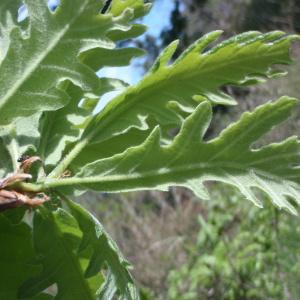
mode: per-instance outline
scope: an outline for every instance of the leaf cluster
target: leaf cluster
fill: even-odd
[[[203,183],[209,180],[221,181],[236,186],[245,197],[257,205],[263,205],[253,189],[258,189],[270,196],[274,204],[297,213],[290,200],[299,201],[299,140],[295,137],[254,150],[252,145],[266,133],[289,117],[297,103],[296,99],[285,97],[244,114],[238,121],[227,128],[215,139],[207,141],[205,135],[211,121],[213,105],[236,105],[235,100],[223,91],[224,85],[252,85],[285,73],[277,65],[291,63],[289,52],[291,43],[300,37],[277,31],[265,34],[249,31],[218,44],[219,31],[205,35],[184,52],[176,61],[171,61],[178,42],[172,43],[163,51],[145,77],[134,87],[116,79],[97,77],[97,71],[106,66],[127,65],[132,58],[142,55],[143,51],[133,48],[118,48],[119,42],[139,36],[145,31],[145,26],[134,23],[136,19],[146,14],[150,7],[142,1],[114,0],[106,11],[106,2],[99,0],[62,0],[54,11],[49,9],[45,0],[23,0],[29,16],[18,22],[18,9],[22,3],[17,0],[2,0],[0,6],[0,123],[1,155],[0,210],[10,207],[25,206],[1,216],[1,233],[5,238],[8,232],[20,231],[20,235],[8,234],[7,243],[16,252],[10,253],[5,246],[0,251],[0,256],[7,268],[1,268],[13,286],[5,285],[1,291],[3,298],[12,300],[20,298],[45,299],[111,299],[117,294],[123,299],[138,299],[138,292],[129,273],[129,266],[99,222],[78,205],[66,198],[87,190],[114,192],[154,189],[166,190],[171,186],[185,186],[201,198],[210,197]],[[97,112],[98,99],[107,93],[118,89],[123,91],[101,111]],[[169,132],[174,128],[179,131],[175,136]],[[18,258],[8,265],[14,255]],[[23,159],[18,163],[20,155],[25,155]],[[34,211],[24,210],[29,207]]]

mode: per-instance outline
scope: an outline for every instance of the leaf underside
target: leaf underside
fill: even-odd
[[[148,74],[135,86],[131,87],[117,97],[101,112],[94,118],[84,132],[82,139],[88,138],[89,142],[85,149],[75,157],[72,163],[72,168],[74,172],[86,164],[106,156],[108,157],[126,150],[129,146],[137,145],[148,136],[150,131],[158,124],[161,129],[164,143],[171,143],[171,138],[168,134],[169,130],[180,127],[185,118],[194,111],[198,104],[205,100],[209,101],[214,104],[232,105],[236,103],[232,97],[220,90],[226,85],[241,85],[257,83],[282,72],[278,68],[278,64],[288,64],[292,61],[289,56],[289,50],[292,42],[297,36],[287,36],[280,32],[275,32],[264,34],[257,32],[250,32],[239,35],[214,46],[210,46],[220,35],[220,31],[208,34],[196,42],[173,63],[169,63],[173,54],[176,49],[177,43],[171,44],[160,56]],[[277,69],[272,65],[277,64]]]
[[[284,121],[291,113],[298,101],[289,97],[284,97],[273,103],[268,103],[257,108],[254,112],[243,114],[240,120],[228,127],[216,138],[210,141],[203,141],[203,137],[210,123],[212,112],[210,102],[203,102],[196,109],[184,122],[180,132],[169,145],[162,145],[160,129],[156,127],[143,144],[128,149],[124,152],[110,158],[102,159],[86,165],[72,178],[61,180],[59,186],[79,184],[78,188],[87,189],[93,189],[108,192],[114,192],[149,189],[164,189],[174,185],[187,187],[195,192],[198,197],[207,199],[208,195],[202,183],[209,180],[226,182],[237,187],[244,196],[259,206],[262,205],[252,188],[257,188],[269,195],[272,200],[278,207],[297,213],[286,197],[290,197],[299,202],[300,198],[299,189],[299,142],[295,136],[277,144],[271,144],[258,149],[252,149],[251,145],[275,126]]]

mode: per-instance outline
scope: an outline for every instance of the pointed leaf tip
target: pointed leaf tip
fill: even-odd
[[[150,70],[149,71],[150,73],[154,73],[159,69],[166,66],[171,60],[178,46],[179,42],[179,40],[175,40],[166,47],[161,53],[158,57],[157,59]]]

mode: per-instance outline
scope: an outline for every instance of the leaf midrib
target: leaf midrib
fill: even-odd
[[[47,188],[80,184],[85,185],[83,184],[96,183],[101,184],[124,181],[128,181],[148,179],[154,177],[158,179],[156,184],[164,184],[165,182],[160,183],[158,178],[162,176],[166,176],[170,174],[193,172],[201,169],[203,170],[202,175],[205,176],[205,175],[209,176],[211,170],[217,174],[218,170],[227,169],[233,169],[239,171],[242,173],[248,173],[250,170],[255,172],[255,173],[271,179],[282,181],[282,178],[277,175],[272,174],[260,169],[253,167],[236,163],[234,164],[231,162],[217,162],[215,163],[202,163],[179,166],[173,167],[170,172],[170,167],[166,170],[161,169],[142,172],[136,172],[131,174],[123,175],[115,175],[103,176],[103,174],[99,174],[98,176],[76,177],[61,179],[57,180],[53,179],[46,180],[43,184],[44,187]],[[189,179],[187,176],[187,180]]]

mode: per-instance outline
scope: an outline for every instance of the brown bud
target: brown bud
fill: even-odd
[[[40,198],[31,198],[27,195],[16,192],[17,191],[0,190],[0,211],[2,211],[13,208],[19,207],[25,205],[29,206],[30,207],[34,207],[43,204],[44,202],[50,200],[48,199],[50,198],[43,194],[40,194],[43,196]]]
[[[20,170],[24,172],[24,173],[28,173],[29,170],[32,164],[37,161],[41,161],[41,158],[38,156],[33,156],[29,157],[22,161],[20,166]]]
[[[16,174],[12,174],[1,180],[0,181],[0,189],[2,189],[6,187],[14,184],[15,183],[23,181],[27,179],[31,179],[33,177],[29,174],[19,173],[14,173]]]

